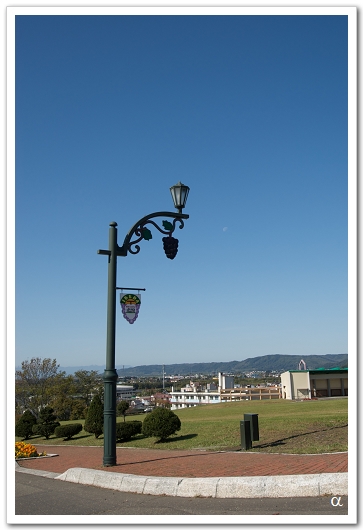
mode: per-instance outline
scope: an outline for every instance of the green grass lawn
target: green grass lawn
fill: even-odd
[[[295,454],[309,454],[329,452],[347,451],[348,399],[333,399],[296,402],[286,400],[252,401],[208,405],[183,409],[176,412],[181,421],[182,429],[164,443],[155,443],[155,438],[146,438],[141,435],[126,443],[118,443],[116,446],[161,449],[174,449],[241,450],[240,423],[245,413],[255,413],[259,415],[259,441],[253,442],[252,452],[286,453]],[[32,436],[28,441],[35,445],[58,445],[103,446],[103,435],[97,438],[83,430],[69,442],[53,436],[47,440],[39,436]],[[143,421],[145,415],[127,416],[126,421],[138,420]],[[84,423],[84,419],[60,423]],[[123,417],[116,420],[123,421]]]

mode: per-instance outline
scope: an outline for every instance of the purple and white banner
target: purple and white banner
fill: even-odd
[[[122,292],[120,296],[120,301],[123,315],[126,320],[132,325],[138,317],[138,315],[141,303],[141,295],[139,294],[137,295],[129,293],[124,294]]]

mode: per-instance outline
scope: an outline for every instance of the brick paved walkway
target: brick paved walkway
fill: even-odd
[[[62,473],[71,468],[78,467],[138,475],[174,477],[227,477],[250,476],[285,475],[326,473],[339,473],[348,471],[348,453],[338,453],[318,455],[294,455],[266,454],[246,452],[215,452],[205,451],[157,450],[122,448],[117,448],[117,466],[103,467],[103,447],[51,446],[37,444],[38,451],[45,451],[49,454],[58,454],[59,456],[48,458],[18,461],[19,465],[26,468]]]

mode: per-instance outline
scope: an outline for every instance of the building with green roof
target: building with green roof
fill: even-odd
[[[291,370],[281,374],[281,390],[282,398],[295,400],[343,396],[348,396],[348,368],[335,367],[330,369],[322,368],[311,370]]]

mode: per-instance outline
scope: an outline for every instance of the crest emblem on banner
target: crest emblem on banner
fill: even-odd
[[[121,293],[120,297],[120,301],[123,315],[126,320],[132,325],[138,317],[138,315],[141,303],[141,294],[136,295],[131,293],[123,294]]]

